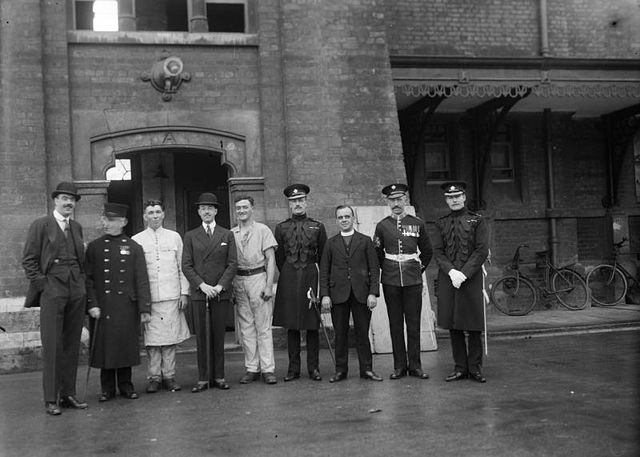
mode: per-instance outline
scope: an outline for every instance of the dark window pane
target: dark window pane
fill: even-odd
[[[187,0],[168,0],[166,5],[167,23],[167,31],[188,31],[188,15]]]
[[[93,1],[75,1],[75,11],[76,21],[75,28],[78,30],[93,30],[93,20],[94,16],[93,11]]]
[[[207,15],[209,32],[245,33],[244,4],[230,3],[207,3]]]

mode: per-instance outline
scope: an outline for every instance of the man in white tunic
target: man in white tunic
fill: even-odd
[[[173,392],[180,390],[180,386],[175,380],[175,357],[177,344],[189,338],[190,334],[183,311],[187,304],[189,284],[182,272],[181,263],[183,244],[179,234],[162,226],[165,215],[163,202],[157,200],[149,200],[144,203],[143,217],[147,225],[145,230],[133,236],[133,240],[143,247],[148,271],[152,302],[150,322],[145,324],[144,339],[149,361],[147,393],[155,393],[163,387],[167,390]]]
[[[238,267],[233,283],[236,312],[240,330],[240,337],[245,357],[246,374],[240,379],[240,383],[247,384],[259,379],[261,373],[265,384],[276,384],[272,331],[272,290],[275,271],[275,250],[277,243],[270,229],[265,225],[255,221],[253,215],[254,199],[250,196],[241,195],[234,199],[238,225],[231,230],[236,240]]]

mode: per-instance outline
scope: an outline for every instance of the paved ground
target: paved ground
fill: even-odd
[[[65,410],[61,417],[45,416],[41,402],[41,372],[0,375],[0,456],[124,455],[129,456],[363,456],[407,455],[412,456],[640,456],[640,394],[639,389],[640,331],[601,326],[599,330],[570,332],[563,335],[502,332],[503,336],[490,339],[490,353],[485,363],[486,385],[467,380],[449,384],[442,381],[451,369],[449,340],[439,339],[440,350],[422,354],[423,366],[433,377],[426,381],[409,378],[391,382],[392,359],[390,355],[374,355],[374,369],[386,378],[381,384],[359,380],[355,352],[350,352],[350,378],[334,385],[326,382],[332,370],[330,357],[325,349],[321,354],[322,383],[305,378],[289,383],[281,382],[286,368],[286,351],[276,351],[278,382],[274,387],[259,383],[244,386],[236,383],[243,373],[242,353],[233,350],[227,353],[227,377],[233,388],[193,394],[187,389],[196,377],[195,355],[189,352],[179,354],[179,381],[186,387],[182,392],[143,394],[139,400],[118,399],[100,405],[96,400],[98,385],[97,370],[93,370],[89,390],[89,409],[82,411]],[[144,370],[139,366],[133,373],[139,392],[144,389]],[[81,367],[79,385],[83,383],[87,367]]]

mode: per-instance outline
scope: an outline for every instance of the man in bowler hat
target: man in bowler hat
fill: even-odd
[[[301,345],[301,330],[306,330],[307,369],[311,379],[317,381],[322,380],[319,369],[319,320],[316,310],[310,309],[307,294],[310,287],[316,296],[318,292],[318,278],[320,258],[327,238],[324,224],[307,216],[307,196],[311,190],[306,184],[292,184],[284,189],[284,195],[288,199],[291,217],[277,225],[274,233],[278,246],[276,252],[276,263],[280,272],[275,301],[273,324],[287,329],[287,341],[289,361],[288,372],[283,381],[291,381],[300,377],[301,365],[300,355]]]
[[[201,194],[196,204],[202,224],[185,234],[182,261],[182,270],[190,285],[191,303],[196,331],[196,336],[198,371],[198,380],[191,390],[194,394],[208,389],[210,383],[217,388],[225,390],[230,388],[224,376],[224,344],[226,312],[230,302],[232,289],[232,282],[237,270],[237,254],[234,236],[230,231],[216,223],[215,218],[219,208],[217,197],[212,193],[206,192]],[[211,318],[209,323],[211,330],[210,347],[207,347],[207,317]],[[208,366],[213,366],[213,373],[208,372]],[[207,314],[207,301],[211,312]]]
[[[71,219],[77,201],[81,198],[73,184],[68,182],[60,182],[52,193],[54,209],[52,214],[38,219],[32,223],[29,229],[24,249],[22,266],[30,283],[24,307],[41,307],[40,316],[40,328],[42,344],[43,374],[43,387],[46,414],[61,415],[61,407],[81,409],[87,408],[87,404],[76,399],[75,392],[80,341],[85,311],[84,244],[81,224]]]
[[[392,214],[379,222],[375,228],[374,241],[382,272],[381,277],[389,321],[394,363],[394,370],[389,379],[398,380],[407,374],[422,379],[430,377],[422,370],[420,355],[420,330],[422,303],[422,273],[429,263],[432,255],[432,250],[425,224],[421,219],[406,213],[408,187],[401,183],[386,185],[382,190]],[[406,322],[407,342],[405,347],[404,326]]]
[[[434,242],[434,257],[439,268],[437,293],[438,303],[438,324],[441,328],[449,329],[454,362],[454,371],[445,378],[447,382],[457,381],[468,377],[480,383],[487,382],[482,373],[482,345],[481,334],[484,327],[484,306],[482,288],[482,266],[488,255],[488,232],[486,224],[482,216],[466,209],[466,183],[462,181],[454,181],[442,184],[446,202],[451,212],[437,220]]]
[[[87,245],[86,263],[85,267],[87,274],[87,308],[92,321],[92,340],[96,343],[91,349],[91,366],[100,369],[101,392],[98,399],[102,403],[115,397],[116,385],[121,396],[130,399],[137,399],[138,395],[132,382],[132,366],[140,364],[140,355],[139,342],[140,324],[150,322],[151,299],[147,268],[143,248],[122,232],[127,223],[128,205],[113,203],[105,203],[101,221],[104,235]]]

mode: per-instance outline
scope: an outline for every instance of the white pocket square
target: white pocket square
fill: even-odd
[[[222,242],[221,245],[221,246],[225,246],[228,244],[226,242]]]

